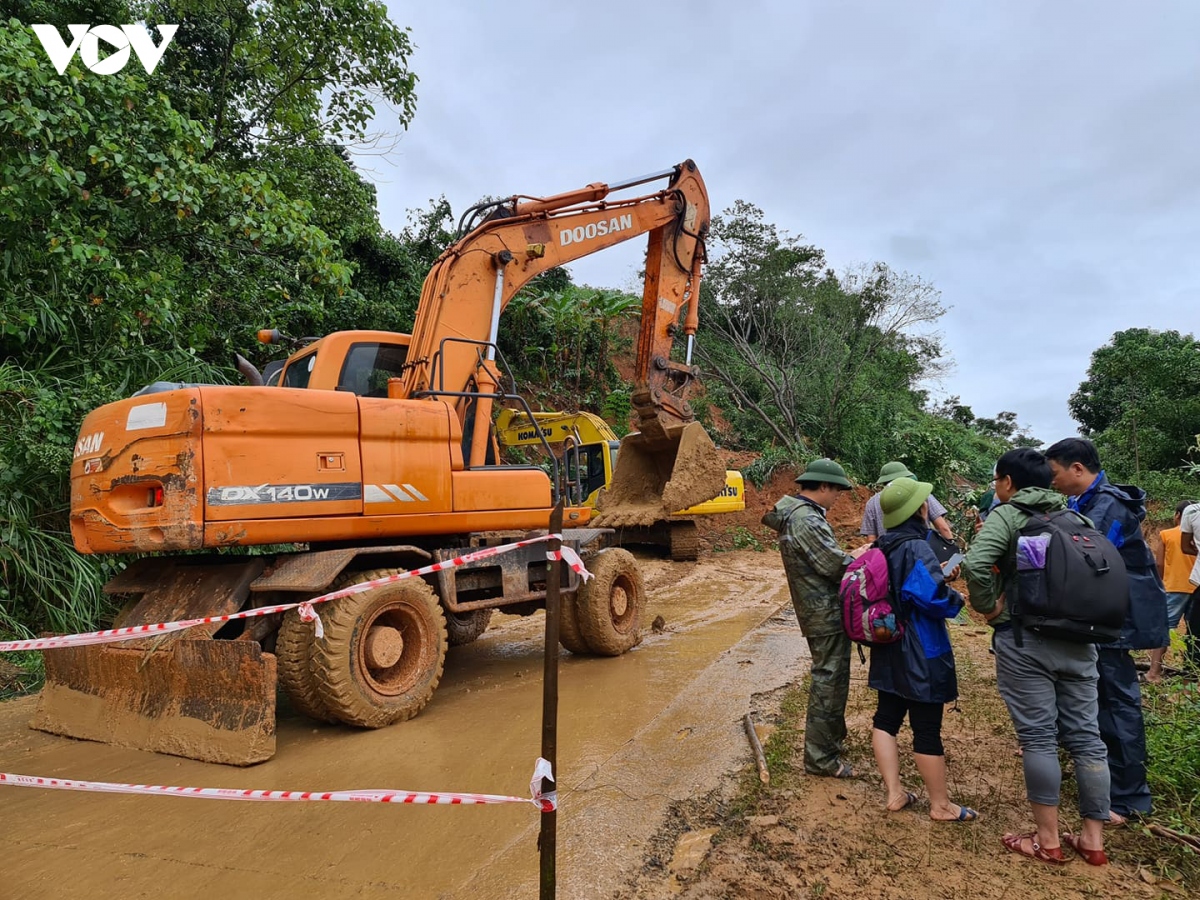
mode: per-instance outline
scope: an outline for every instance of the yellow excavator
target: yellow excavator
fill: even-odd
[[[644,287],[631,397],[638,432],[623,441],[609,488],[593,507],[567,504],[563,539],[597,576],[585,584],[568,566],[563,569],[562,644],[571,652],[619,656],[640,642],[646,590],[635,558],[609,541],[615,529],[652,523],[716,496],[725,489],[725,465],[687,400],[699,370],[691,363],[710,203],[697,166],[688,160],[656,173],[545,197],[519,195],[480,204],[464,213],[457,240],[441,255],[425,279],[411,335],[368,330],[336,332],[297,348],[271,381],[235,386],[160,382],[90,413],[83,421],[71,468],[71,532],[79,553],[138,556],[103,589],[124,599],[117,627],[223,615],[247,608],[308,600],[337,588],[464,555],[466,551],[546,528],[561,491],[557,479],[538,466],[503,465],[494,432],[494,408],[522,401],[496,341],[500,318],[515,293],[540,273],[636,237],[647,240]],[[495,608],[526,615],[544,606],[548,566],[544,546],[379,586],[321,606],[322,637],[296,613],[258,617],[110,645],[57,649],[45,653],[46,681],[32,725],[46,731],[223,763],[250,765],[274,754],[276,687],[282,687],[295,709],[317,720],[377,728],[418,714],[440,681],[448,647],[478,638]],[[285,545],[288,552],[228,552],[263,545]]]
[[[495,422],[495,435],[501,447],[551,448],[556,451],[559,476],[570,502],[595,509],[612,483],[617,464],[620,442],[615,432],[603,418],[591,412],[536,411],[532,412],[508,407],[501,409]],[[726,470],[724,490],[714,498],[678,511],[654,523],[617,527],[615,541],[619,545],[651,544],[668,548],[672,560],[685,561],[697,559],[699,549],[697,524],[691,517],[735,512],[745,509],[744,477],[737,470]]]

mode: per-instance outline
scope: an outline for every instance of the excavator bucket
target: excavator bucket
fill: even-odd
[[[622,440],[611,485],[598,501],[599,513],[592,521],[607,527],[646,526],[667,519],[673,514],[718,496],[725,487],[726,466],[700,422],[692,422],[655,439],[643,433],[632,434]]]
[[[252,640],[212,640],[218,625],[115,644],[49,650],[44,653],[46,680],[30,727],[52,733],[225,764],[248,765],[269,759],[275,752],[276,660]],[[236,611],[246,602],[250,584],[264,568],[260,558],[232,558],[218,562],[194,558],[138,560],[106,587],[106,592],[142,594],[118,619],[121,626],[221,615]]]

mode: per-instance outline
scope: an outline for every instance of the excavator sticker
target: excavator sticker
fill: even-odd
[[[337,501],[361,499],[363,485],[355,483],[302,484],[213,487],[206,492],[208,505],[235,505],[325,501]]]
[[[398,500],[404,502],[411,502],[415,500],[428,501],[428,497],[411,484],[405,482],[403,487],[393,484],[388,484],[380,486],[372,484],[364,485],[364,498],[366,503],[394,502]]]
[[[618,217],[614,217],[606,221],[602,220],[595,223],[589,223],[585,226],[577,226],[572,229],[566,229],[560,230],[560,245],[565,246],[608,234],[626,230],[633,228],[633,214],[625,214]]]
[[[99,452],[104,438],[104,432],[100,431],[84,436],[77,441],[74,452],[74,458],[78,458],[84,455]]]

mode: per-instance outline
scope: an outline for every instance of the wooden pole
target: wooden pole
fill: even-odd
[[[551,765],[555,780],[559,777],[556,755],[557,744],[558,668],[561,605],[561,562],[549,561],[546,589],[546,621],[544,646],[543,708],[541,754]],[[542,813],[538,844],[540,855],[540,900],[554,900],[556,893],[556,812]],[[560,498],[552,513],[549,527],[550,533],[561,533],[563,517],[563,500]],[[543,778],[542,787],[543,794],[555,790],[555,781]],[[560,549],[560,540],[551,540],[548,546],[550,552]]]
[[[764,752],[756,731],[750,714],[745,714],[743,721],[744,727],[756,759],[760,782],[764,785],[770,785],[770,775]]]

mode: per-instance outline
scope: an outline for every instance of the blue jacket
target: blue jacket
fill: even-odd
[[[904,623],[904,632],[899,642],[871,647],[868,683],[872,689],[893,693],[912,701],[931,703],[948,703],[958,698],[955,663],[945,620],[956,616],[963,607],[963,598],[946,583],[938,559],[924,538],[926,531],[921,522],[911,519],[895,529],[890,530],[875,543],[887,557],[894,606],[898,604],[898,618]]]
[[[1091,487],[1080,496],[1069,501],[1070,506],[1091,519],[1096,529],[1117,547],[1127,568],[1130,582],[1130,607],[1119,641],[1102,646],[1114,649],[1151,649],[1166,646],[1168,638],[1165,591],[1152,553],[1143,536],[1142,522],[1146,515],[1144,491],[1133,485],[1113,485],[1102,471]]]

